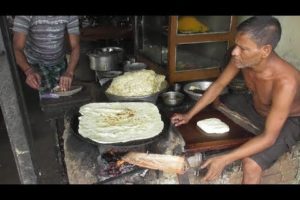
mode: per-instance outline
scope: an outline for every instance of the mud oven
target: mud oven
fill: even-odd
[[[64,160],[68,176],[69,183],[74,184],[150,184],[173,183],[178,183],[178,179],[177,174],[167,174],[161,171],[148,169],[124,162],[121,158],[129,152],[137,152],[157,154],[182,155],[184,146],[182,138],[172,132],[167,119],[165,125],[165,126],[161,134],[153,138],[137,141],[130,142],[124,144],[120,143],[116,144],[97,144],[83,138],[76,132],[78,129],[78,118],[76,110],[74,111],[67,112],[65,119],[65,130],[63,135],[64,141]]]

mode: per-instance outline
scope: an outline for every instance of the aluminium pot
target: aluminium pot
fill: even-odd
[[[121,64],[123,62],[124,58],[124,49],[119,47],[103,47],[105,48],[101,48],[102,52],[116,52],[118,56],[118,62]]]
[[[90,67],[92,70],[101,71],[111,71],[118,70],[119,66],[119,61],[118,52],[114,51],[104,51],[101,49],[97,49],[90,52],[87,54],[89,58],[90,63]]]

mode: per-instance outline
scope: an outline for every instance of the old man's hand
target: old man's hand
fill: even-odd
[[[189,118],[187,114],[181,114],[175,113],[171,118],[171,123],[175,125],[176,127],[180,125],[188,123],[189,119]]]
[[[227,164],[226,158],[223,156],[216,156],[218,157],[214,157],[207,160],[205,162],[201,167],[203,170],[203,168],[207,168],[208,170],[206,174],[203,178],[203,181],[212,181],[218,178],[221,174],[224,169],[224,168]]]

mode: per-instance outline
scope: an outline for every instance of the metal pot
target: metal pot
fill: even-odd
[[[118,53],[117,51],[104,51],[101,49],[97,49],[87,54],[89,57],[90,63],[90,67],[92,70],[101,71],[109,71],[118,70],[119,66],[119,62]]]
[[[131,71],[135,71],[139,70],[146,69],[147,65],[144,63],[139,62],[135,62],[131,63],[132,62],[128,61],[127,62],[124,66],[124,71],[126,72]]]
[[[119,47],[105,47],[101,49],[103,53],[104,52],[116,52],[118,55],[118,62],[121,63],[123,62],[124,58],[124,49]]]
[[[158,98],[159,95],[167,90],[168,86],[167,80],[166,82],[165,80],[161,85],[160,91],[157,92],[152,94],[141,96],[120,96],[106,92],[107,89],[105,89],[105,94],[109,101],[112,102],[150,102],[156,104],[156,102]],[[111,83],[108,83],[110,84],[104,87],[107,88],[109,87]]]
[[[82,41],[80,43],[80,53],[78,63],[74,72],[74,77],[76,80],[85,81],[94,81],[95,79],[95,72],[89,68],[89,58],[87,55],[88,52],[95,48],[94,42],[90,42]],[[70,53],[68,53],[66,54],[67,58],[67,62],[69,63]]]

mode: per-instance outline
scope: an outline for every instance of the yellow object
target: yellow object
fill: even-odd
[[[178,31],[181,32],[192,32],[190,33],[197,32],[207,32],[209,29],[206,25],[201,22],[196,18],[192,16],[180,16],[178,20]]]

